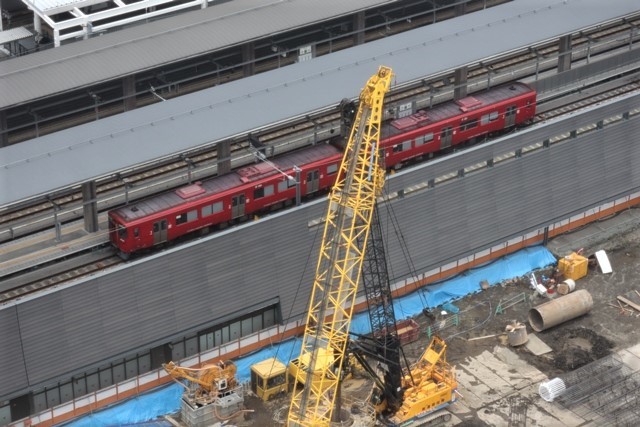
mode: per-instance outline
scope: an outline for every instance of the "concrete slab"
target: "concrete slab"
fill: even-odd
[[[539,356],[548,353],[552,351],[551,347],[546,344],[538,337],[534,334],[530,334],[528,342],[524,346],[535,355]]]
[[[627,351],[631,353],[640,358],[640,344],[635,344],[637,345],[634,345],[625,349]]]
[[[504,362],[488,351],[485,351],[476,358],[477,362],[483,365],[490,371],[493,372],[510,385],[514,389],[520,389],[532,383],[529,378],[521,373],[512,366]],[[498,350],[500,347],[496,347]]]
[[[464,370],[489,387],[488,395],[493,397],[494,400],[513,391],[514,389],[508,382],[503,379],[503,375],[508,375],[508,366],[501,363],[500,374],[498,374],[480,362],[478,357],[474,358],[474,362],[467,365],[458,366],[456,372]]]
[[[546,380],[547,376],[542,372],[522,359],[509,348],[501,346],[496,346],[493,350],[493,354],[496,358],[509,366],[516,373],[511,373],[508,380],[517,390],[533,383],[539,383]],[[521,377],[524,381],[518,381]]]
[[[464,370],[456,369],[456,374],[459,386],[460,393],[462,394],[463,398],[461,398],[462,402],[468,407],[476,410],[482,407],[492,401],[495,400],[496,396],[490,396],[489,393],[491,391],[490,387],[480,381],[474,376]]]
[[[640,370],[640,356],[639,356],[626,349],[617,352],[620,356],[624,364],[628,366],[633,372]]]

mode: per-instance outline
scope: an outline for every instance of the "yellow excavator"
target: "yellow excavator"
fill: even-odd
[[[219,362],[215,364],[207,365],[201,368],[191,368],[181,367],[172,362],[162,365],[166,372],[178,383],[186,389],[188,397],[194,401],[197,405],[202,406],[209,404],[233,392],[239,386],[235,376],[237,369],[236,365],[232,361]],[[190,384],[185,384],[184,380],[188,381]]]
[[[290,370],[294,383],[287,423],[291,427],[310,427],[329,426],[332,421],[340,421],[341,385],[347,353],[351,351],[374,379],[376,387],[372,404],[386,421],[398,425],[423,425],[430,414],[454,401],[457,385],[453,369],[445,361],[446,344],[438,338],[434,338],[418,362],[410,368],[401,369],[401,349],[396,326],[376,204],[382,193],[385,172],[379,150],[384,97],[391,85],[392,69],[381,66],[363,88],[339,172],[338,179],[330,194],[323,235],[310,301],[300,356],[291,362]],[[349,331],[357,290],[362,278],[372,326],[372,334],[355,346],[349,344]],[[376,360],[378,369],[372,369],[369,359]]]

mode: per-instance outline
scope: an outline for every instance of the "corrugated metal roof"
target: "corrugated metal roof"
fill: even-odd
[[[216,320],[277,297],[285,317],[302,315],[307,305],[322,226],[308,228],[308,221],[319,218],[325,210],[325,201],[317,201],[249,223],[121,267],[58,291],[25,298],[11,306],[0,307],[0,320],[19,325],[21,335],[9,333],[0,350],[0,366],[20,366],[23,355],[14,350],[22,346],[30,385],[36,385],[135,350],[147,348],[198,329],[214,325]],[[603,200],[640,190],[640,144],[630,144],[630,138],[640,132],[640,118],[633,118],[513,160],[417,194],[395,199],[393,207],[417,270],[424,271],[512,237],[516,233],[583,210]],[[467,165],[477,156],[485,160],[495,152],[503,152],[546,138],[551,131],[572,129],[575,122],[586,123],[628,108],[630,102],[638,103],[638,95],[613,105],[600,107],[590,112],[544,127],[536,127],[510,135],[502,140],[462,153],[390,176],[388,180],[389,191],[428,180],[439,167],[454,171]],[[401,279],[410,273],[397,239],[389,239],[389,259],[394,267],[394,279]],[[0,376],[0,398],[13,392],[15,383]],[[387,223],[384,206],[381,210],[382,224]]]
[[[553,0],[523,0],[509,3],[321,57],[212,88],[0,149],[0,207],[21,200],[112,173],[118,170],[204,144],[242,134],[254,129],[336,104],[345,97],[355,98],[363,85],[380,64],[391,66],[396,74],[397,83],[407,82],[520,48],[636,11],[637,0],[617,0],[604,3],[598,0],[588,0],[557,2]],[[32,81],[25,85],[37,85]]]
[[[268,36],[390,2],[390,0],[290,0],[285,1],[263,0],[235,0],[212,5],[205,9],[183,13],[167,18],[51,49],[6,61],[0,63],[0,109],[135,73],[162,65]]]
[[[0,45],[19,40],[26,38],[32,37],[33,35],[29,30],[24,27],[19,27],[15,28],[9,29],[0,32]]]

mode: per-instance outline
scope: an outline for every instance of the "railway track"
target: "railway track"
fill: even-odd
[[[90,251],[53,264],[0,280],[0,305],[52,287],[58,286],[77,279],[94,274],[124,262],[115,254],[115,250],[109,247]]]
[[[180,159],[136,169],[130,173],[97,182],[98,210],[104,211],[127,202],[217,174],[217,151],[215,147],[206,147],[187,154]],[[80,218],[83,214],[81,193],[78,189],[47,201],[4,212],[0,217],[0,243],[54,226],[56,219],[61,224]],[[320,141],[335,137],[340,132],[340,114],[334,110],[314,118],[305,119],[287,127],[282,127],[264,131],[255,135],[266,148],[268,157],[310,144],[315,140]],[[540,73],[540,63],[537,58],[541,55],[553,55],[554,48],[543,51],[539,50],[536,54],[528,53],[499,61],[492,65],[480,64],[475,68],[469,70],[469,87],[485,84],[489,72],[510,76],[516,74],[519,80],[531,76],[531,72],[517,74],[517,70],[535,70]],[[415,103],[417,110],[452,97],[452,87],[446,78],[438,77],[392,93],[389,97],[389,104],[395,106],[411,102]],[[231,143],[232,167],[236,168],[255,161],[249,142],[245,140]],[[619,37],[621,29],[617,27],[602,30],[595,34],[606,41],[607,46],[612,44],[610,37]],[[580,49],[574,46],[574,56],[579,60],[598,54],[597,49]],[[576,45],[584,44],[585,36],[576,41]],[[555,59],[544,67],[555,67]],[[603,48],[601,54],[609,51]]]
[[[33,269],[23,274],[19,273],[7,278],[0,279],[0,304],[55,286],[90,275],[119,264],[123,262],[115,253],[114,249],[102,243],[102,248],[98,250],[91,249],[79,256],[48,266]],[[580,93],[569,93],[540,104],[540,112],[536,117],[536,122],[544,121],[580,110],[586,107],[623,94],[635,91],[640,91],[640,78],[637,74],[627,77],[628,82],[621,84],[615,81],[610,82],[591,88],[583,88]],[[468,172],[473,172],[474,167],[470,167]]]

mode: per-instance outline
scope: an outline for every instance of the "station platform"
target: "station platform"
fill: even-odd
[[[64,259],[104,244],[108,242],[108,227],[107,214],[103,213],[98,216],[99,230],[93,233],[86,232],[83,221],[77,221],[61,227],[61,240],[56,240],[55,229],[51,229],[9,242],[4,243],[0,245],[0,291],[5,285],[5,281],[10,277],[18,273],[34,269],[40,266]]]

